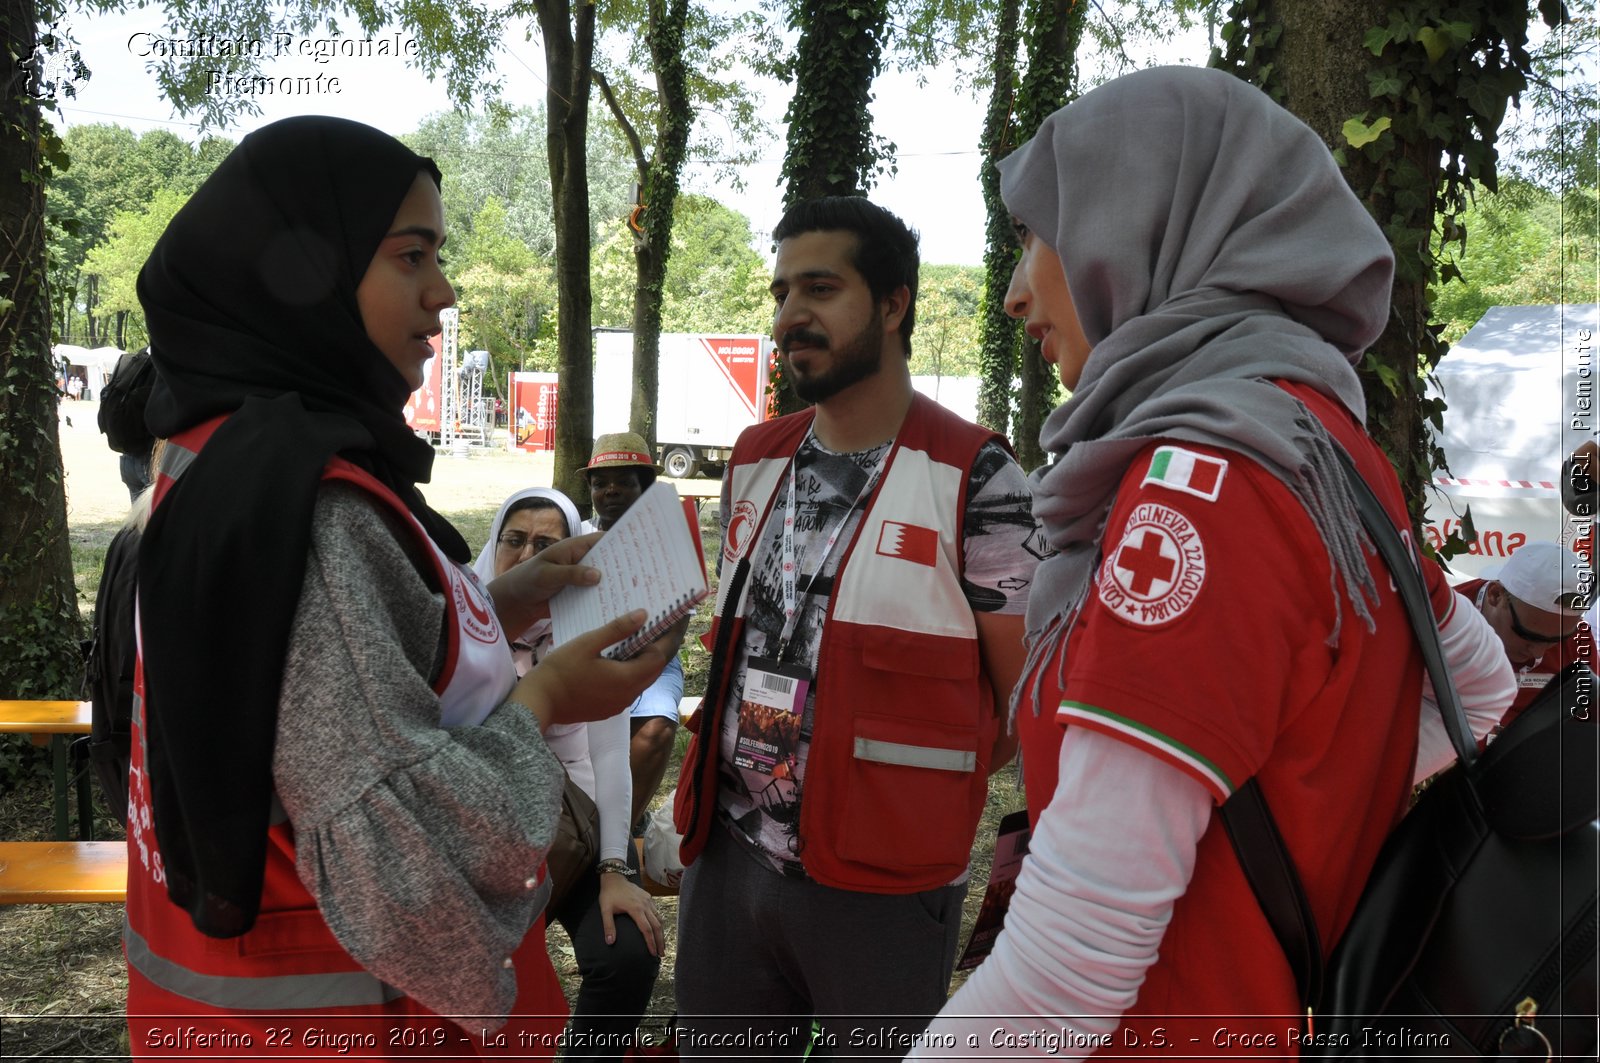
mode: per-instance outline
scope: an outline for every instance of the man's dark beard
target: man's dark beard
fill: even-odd
[[[876,374],[881,366],[883,337],[881,313],[875,304],[870,320],[852,339],[832,349],[831,366],[823,374],[803,378],[789,370],[796,395],[807,403],[819,403]],[[784,354],[793,339],[803,337],[817,343],[821,338],[797,329],[784,337]]]

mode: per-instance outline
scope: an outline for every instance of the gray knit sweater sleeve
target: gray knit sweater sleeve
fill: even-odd
[[[444,598],[429,589],[398,537],[408,534],[366,494],[347,485],[324,484],[316,506],[307,569],[286,659],[273,768],[276,792],[295,830],[297,872],[341,944],[371,973],[442,1014],[505,1016],[515,999],[515,977],[504,964],[537,916],[528,880],[537,873],[553,835],[562,788],[562,767],[546,746],[530,711],[509,703],[494,710],[480,727],[439,728],[439,701],[430,684],[443,656]]]

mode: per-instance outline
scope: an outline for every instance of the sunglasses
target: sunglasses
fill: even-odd
[[[1513,599],[1508,593],[1505,597],[1513,632],[1524,641],[1533,644],[1552,645],[1566,640],[1570,636],[1565,634],[1549,635],[1530,631],[1521,624],[1516,612]]]

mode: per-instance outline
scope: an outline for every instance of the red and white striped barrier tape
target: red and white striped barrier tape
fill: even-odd
[[[1433,481],[1438,486],[1483,486],[1513,488],[1531,488],[1556,489],[1558,485],[1552,481],[1496,480],[1462,478],[1435,477]]]

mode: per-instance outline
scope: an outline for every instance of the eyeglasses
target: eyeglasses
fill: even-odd
[[[1507,593],[1506,599],[1512,630],[1518,637],[1531,644],[1552,645],[1566,640],[1569,636],[1565,634],[1560,634],[1552,636],[1531,631],[1522,626],[1516,612],[1513,598]]]
[[[520,532],[508,532],[500,535],[497,541],[500,548],[519,553],[531,544],[535,553],[540,552],[556,544],[558,540],[543,536],[532,537]]]

